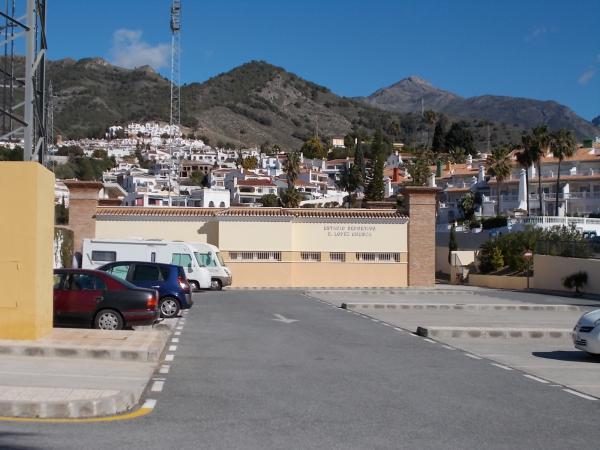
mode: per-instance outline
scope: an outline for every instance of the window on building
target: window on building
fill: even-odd
[[[114,251],[97,251],[93,250],[92,253],[92,261],[97,262],[112,262],[116,261],[116,252]]]
[[[321,260],[321,253],[319,252],[301,252],[301,260],[307,262],[320,262]]]
[[[209,207],[211,207],[211,208],[215,206],[213,201],[210,201],[209,203]]]
[[[273,252],[268,251],[262,252],[240,251],[230,251],[229,254],[230,260],[236,262],[243,262],[260,261],[264,262],[277,261],[281,261],[281,252]]]
[[[330,255],[330,260],[333,262],[346,262],[346,254],[343,252],[331,252]]]
[[[401,262],[401,253],[387,253],[365,252],[360,252],[356,254],[356,260],[362,262],[384,263],[388,263]]]
[[[221,208],[225,207],[225,202],[223,201],[220,202],[220,207],[223,207]]]

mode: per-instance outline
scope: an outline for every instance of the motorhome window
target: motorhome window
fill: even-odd
[[[216,252],[216,254],[217,258],[220,263],[221,266],[225,266],[225,265],[224,261],[220,252]]]
[[[125,280],[127,277],[129,270],[129,265],[118,265],[111,267],[107,272],[120,279]]]
[[[190,254],[173,253],[172,258],[172,264],[180,266],[185,268],[193,266],[192,265],[192,258]]]
[[[94,251],[96,250],[92,251],[92,261],[105,262],[112,262],[116,261],[116,252],[112,251]]]
[[[147,265],[139,264],[141,265],[136,265],[133,277],[133,282],[146,281],[153,281],[162,280],[158,267],[154,265]]]
[[[199,265],[202,267],[214,267],[217,265],[211,254],[212,253],[203,253],[195,252],[195,255]]]

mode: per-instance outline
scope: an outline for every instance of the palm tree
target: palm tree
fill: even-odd
[[[573,156],[576,150],[576,140],[572,130],[561,129],[551,135],[550,146],[553,156],[558,159],[558,169],[556,185],[555,215],[558,216],[559,204],[560,180],[560,174],[561,164],[564,159]]]
[[[527,214],[529,215],[530,210],[529,201],[529,169],[533,164],[532,155],[530,150],[531,144],[531,135],[523,135],[522,138],[523,149],[518,153],[517,152],[516,157],[517,161],[521,167],[525,169],[526,176]]]
[[[299,206],[300,196],[295,187],[295,183],[298,177],[300,170],[300,158],[298,152],[293,152],[288,153],[283,169],[287,176],[287,181],[288,187],[283,198],[284,202],[284,206],[292,208]]]
[[[506,147],[500,147],[493,150],[491,154],[486,158],[485,164],[489,174],[496,178],[497,186],[497,207],[498,205],[497,215],[500,216],[501,209],[500,198],[500,190],[502,182],[508,177],[510,176],[512,164],[510,157],[510,150]]]
[[[542,124],[532,129],[532,136],[531,145],[529,151],[530,151],[533,163],[537,165],[538,185],[539,207],[539,214],[543,216],[543,204],[541,180],[541,158],[547,153],[549,146],[550,138],[547,125]]]
[[[426,110],[424,113],[424,117],[427,122],[434,128],[438,118],[438,114],[435,111],[431,110]],[[430,134],[430,130],[428,130],[426,148],[429,148]]]

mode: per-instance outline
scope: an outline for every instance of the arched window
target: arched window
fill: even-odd
[[[209,207],[211,207],[211,208],[215,206],[213,201],[210,201],[209,203]]]
[[[225,202],[223,201],[220,202],[220,207],[225,207]]]

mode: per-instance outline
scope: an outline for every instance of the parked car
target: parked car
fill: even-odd
[[[600,308],[583,314],[576,324],[572,334],[573,341],[576,348],[591,354],[600,355]]]
[[[56,269],[54,273],[54,324],[59,325],[84,326],[107,330],[118,330],[136,325],[151,325],[159,319],[158,294],[156,290],[140,288],[104,272],[80,269]]]
[[[159,308],[161,316],[165,318],[171,318],[177,316],[181,309],[190,309],[193,303],[190,286],[187,280],[185,271],[182,267],[176,265],[151,262],[133,261],[120,261],[103,265],[97,270],[107,272],[118,278],[125,280],[139,287],[155,289],[159,292]]]

